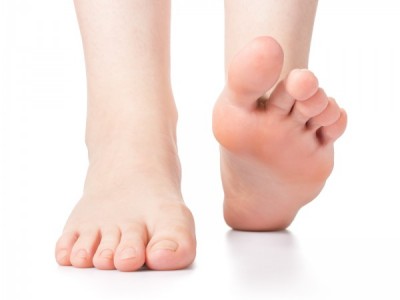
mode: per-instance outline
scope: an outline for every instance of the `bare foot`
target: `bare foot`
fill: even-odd
[[[221,146],[221,174],[225,193],[224,214],[226,222],[233,228],[243,230],[277,230],[286,228],[292,221],[299,209],[318,195],[325,183],[333,168],[333,143],[345,130],[347,117],[343,110],[319,88],[317,79],[309,70],[293,70],[287,78],[275,85],[280,76],[283,62],[283,51],[274,39],[267,37],[261,37],[254,40],[235,57],[230,65],[227,83],[215,106],[213,118],[213,131]]]
[[[88,144],[90,165],[88,171],[83,196],[73,211],[56,246],[56,259],[59,264],[65,266],[71,265],[80,268],[95,267],[99,269],[117,269],[121,271],[134,271],[146,264],[150,269],[165,270],[186,268],[194,260],[196,244],[193,217],[183,202],[180,190],[180,167],[176,152],[176,147],[173,129],[169,133],[167,128],[174,128],[175,124],[168,126],[164,123],[165,117],[160,116],[154,111],[148,116],[142,112],[143,120],[137,120],[141,126],[132,126],[125,124],[125,130],[115,130],[120,133],[94,133],[95,127],[112,128],[111,123],[118,124],[118,120],[107,119],[108,126],[101,126],[101,120],[92,128],[88,127],[88,134],[94,136]],[[107,118],[120,118],[121,114],[110,114]],[[158,120],[146,125],[149,120]],[[166,112],[159,110],[161,114]]]

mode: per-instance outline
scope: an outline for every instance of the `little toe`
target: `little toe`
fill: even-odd
[[[290,115],[297,122],[301,124],[305,124],[312,118],[322,113],[327,107],[329,103],[328,98],[323,90],[319,88],[315,94],[306,100],[300,101],[296,101]]]
[[[132,223],[121,228],[121,240],[116,250],[114,258],[114,264],[117,269],[124,272],[134,271],[140,269],[144,265],[145,261],[145,246],[147,243],[147,232],[144,225],[136,223]]]
[[[93,267],[93,257],[99,243],[99,234],[98,230],[94,229],[87,229],[89,230],[82,231],[79,236],[72,250],[70,259],[73,266],[80,268],[89,268]]]
[[[308,126],[313,127],[328,126],[334,124],[340,117],[341,113],[341,109],[333,98],[329,98],[325,109],[318,114],[311,118],[308,123]]]
[[[70,257],[72,249],[79,236],[78,232],[64,232],[61,236],[58,241],[57,241],[55,254],[57,263],[60,265],[65,266],[70,266],[71,264]]]
[[[120,242],[120,236],[121,236],[119,228],[115,227],[108,227],[110,228],[105,228],[101,230],[101,240],[93,259],[94,266],[98,269],[106,270],[110,270],[115,269],[114,262],[114,254]]]

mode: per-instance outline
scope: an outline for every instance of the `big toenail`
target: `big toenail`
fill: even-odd
[[[109,249],[105,249],[100,252],[100,257],[108,259],[111,259],[113,256],[113,251]]]
[[[157,243],[152,247],[152,251],[165,250],[172,251],[176,251],[178,247],[178,245],[176,242],[168,240],[164,240]]]
[[[83,259],[86,259],[87,257],[87,251],[83,249],[82,249],[78,251],[76,255],[76,257]]]
[[[127,248],[125,249],[121,252],[120,259],[124,260],[128,259],[132,259],[136,257],[137,255],[137,251],[133,248]]]

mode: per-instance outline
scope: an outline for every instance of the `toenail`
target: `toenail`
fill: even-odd
[[[111,259],[113,256],[113,251],[109,249],[104,249],[106,250],[102,250],[100,254],[100,257],[107,259]]]
[[[168,240],[164,240],[157,243],[152,247],[152,251],[166,250],[171,251],[176,251],[178,247],[178,245],[176,242]]]
[[[82,249],[78,251],[76,255],[76,257],[83,259],[86,259],[87,257],[87,251],[83,249]]]
[[[57,255],[56,257],[58,261],[60,261],[67,257],[68,251],[64,249],[65,250],[62,250],[58,251]]]
[[[128,259],[132,259],[136,257],[137,255],[137,251],[133,248],[127,248],[125,249],[121,252],[120,259],[124,260]]]

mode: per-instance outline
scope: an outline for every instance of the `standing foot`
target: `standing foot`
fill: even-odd
[[[173,128],[152,113],[152,117],[144,117],[140,122],[141,126],[130,126],[127,122],[123,124],[124,130],[118,130],[118,134],[104,134],[107,138],[105,143],[98,141],[103,139],[103,133],[96,133],[96,140],[89,143],[89,166],[83,195],[71,214],[63,232],[56,245],[56,260],[61,265],[82,268],[95,267],[99,269],[117,269],[121,271],[134,271],[139,269],[145,264],[149,269],[162,270],[181,269],[190,265],[195,258],[196,244],[193,216],[183,202],[180,190],[180,167],[176,151],[176,144],[172,134],[168,133],[168,128]],[[108,116],[119,122],[119,113]],[[137,132],[126,130],[128,127],[141,129]],[[87,134],[93,137],[94,126]]]

